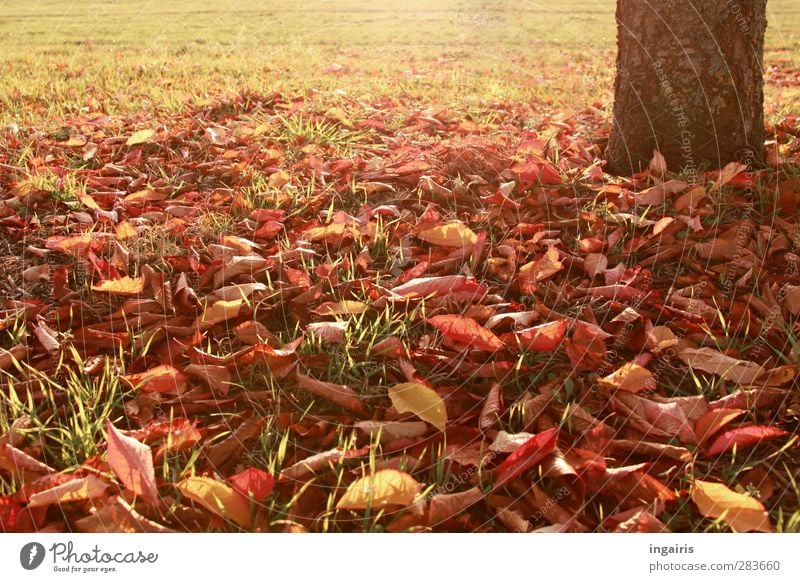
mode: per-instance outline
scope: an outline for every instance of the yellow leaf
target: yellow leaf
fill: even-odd
[[[125,196],[124,200],[128,202],[148,202],[163,201],[168,197],[168,193],[157,191],[149,188],[132,193]]]
[[[124,220],[115,226],[117,240],[121,240],[133,238],[137,238],[138,235],[134,227],[126,220]]]
[[[477,235],[468,227],[460,223],[451,223],[444,225],[435,227],[419,232],[417,236],[421,239],[432,244],[448,248],[462,248],[474,246],[477,240]]]
[[[750,532],[754,531],[771,532],[772,530],[768,514],[762,504],[752,497],[733,491],[723,484],[696,480],[693,484],[692,491],[692,499],[703,516],[714,519],[719,518],[737,532]]]
[[[291,177],[286,171],[280,170],[270,175],[268,182],[268,186],[271,188],[281,188],[285,185],[291,182]]]
[[[98,209],[100,208],[96,201],[88,194],[80,192],[75,195],[87,208],[94,209]]]
[[[656,386],[655,378],[651,372],[645,368],[632,362],[625,364],[613,373],[605,377],[598,380],[599,384],[607,388],[612,389],[623,390],[628,392],[637,393],[644,390],[654,390]]]
[[[149,141],[151,137],[155,134],[155,131],[151,129],[144,129],[134,133],[130,136],[126,142],[126,146],[131,146],[141,144]]]
[[[252,524],[249,504],[249,500],[226,484],[208,477],[197,476],[186,478],[175,486],[183,495],[200,504],[213,513],[225,518],[229,519],[244,528],[250,528]]]
[[[132,278],[128,276],[117,279],[111,279],[102,281],[98,284],[91,287],[93,291],[105,292],[117,295],[128,296],[135,296],[141,294],[144,288],[144,277]]]
[[[331,238],[338,239],[344,236],[346,232],[354,232],[353,227],[342,223],[332,223],[328,225],[310,228],[304,234],[304,239],[311,241],[319,241]]]
[[[423,486],[406,473],[390,469],[378,471],[372,475],[360,479],[352,483],[336,505],[337,509],[365,509],[369,507],[381,508],[388,506],[404,506],[412,505]]]
[[[67,147],[81,147],[86,146],[87,140],[84,136],[71,136],[67,141],[62,144]]]
[[[320,315],[335,315],[360,314],[367,310],[368,306],[364,303],[359,301],[346,300],[339,302],[327,302],[322,304],[313,311]]]
[[[217,301],[211,305],[206,307],[200,318],[198,318],[198,324],[204,327],[214,325],[223,321],[234,318],[238,316],[244,302],[241,298],[227,301],[223,300]]]
[[[395,408],[400,412],[411,412],[423,420],[428,422],[443,431],[446,425],[447,419],[446,407],[441,397],[432,389],[422,384],[411,382],[396,385],[389,388],[388,393]]]
[[[49,237],[46,242],[46,248],[55,251],[73,255],[78,255],[88,250],[94,241],[94,236],[91,232],[78,235],[70,236],[59,236]]]

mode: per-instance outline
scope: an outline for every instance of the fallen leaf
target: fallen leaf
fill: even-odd
[[[148,142],[155,135],[155,131],[151,129],[144,129],[136,132],[131,135],[126,142],[126,146],[132,146],[137,145]]]
[[[397,470],[385,469],[364,477],[352,483],[337,503],[336,508],[354,510],[371,508],[383,508],[389,506],[398,506],[405,507],[411,505],[416,499],[423,485],[416,481],[408,474]]]
[[[605,377],[598,379],[598,384],[609,389],[616,390],[621,390],[633,393],[655,390],[656,386],[655,378],[651,372],[635,363],[628,362],[614,372]]]
[[[227,301],[223,300],[217,301],[206,307],[201,315],[197,320],[197,325],[201,328],[207,328],[227,320],[237,318],[244,304],[244,300],[240,298]]]
[[[101,507],[94,513],[75,522],[78,530],[87,533],[167,533],[175,531],[146,518],[134,510],[123,498],[116,496],[112,501]]]
[[[484,494],[479,487],[476,486],[462,492],[447,494],[436,494],[431,497],[429,503],[429,510],[428,517],[429,525],[435,526],[443,522],[456,516],[484,498]]]
[[[214,514],[232,521],[241,527],[247,529],[252,526],[249,499],[229,486],[212,478],[201,476],[193,476],[185,479],[174,486],[186,497],[198,503]]]
[[[569,323],[566,319],[545,323],[516,332],[504,334],[500,338],[507,346],[517,349],[522,349],[528,351],[543,351],[547,352],[556,350],[564,339]]]
[[[351,315],[360,314],[366,311],[368,307],[365,303],[358,301],[347,301],[333,302],[325,302],[312,311],[320,315]]]
[[[110,485],[107,481],[91,474],[86,477],[82,478],[73,479],[49,489],[32,494],[28,500],[27,507],[33,508],[84,500],[97,498],[103,496]]]
[[[522,473],[539,463],[556,448],[558,437],[558,429],[554,427],[537,434],[532,437],[508,456],[494,471],[495,477],[493,491],[509,482]]]
[[[364,412],[364,405],[359,395],[347,386],[328,382],[324,382],[301,374],[297,374],[298,387],[311,393],[331,401],[347,409],[360,413]]]
[[[123,375],[118,378],[134,389],[138,389],[147,392],[169,393],[180,394],[185,390],[187,378],[181,371],[167,364],[154,367],[142,373]]]
[[[464,249],[471,248],[477,241],[477,235],[468,227],[460,223],[452,223],[435,227],[420,232],[416,235],[421,239],[434,245],[449,248],[460,248]]]
[[[706,452],[708,456],[715,456],[731,450],[734,446],[738,449],[755,445],[764,440],[786,436],[790,433],[776,427],[766,426],[749,425],[749,426],[738,427],[724,432],[715,439]]]
[[[398,384],[389,388],[388,393],[394,407],[400,412],[410,412],[441,430],[444,431],[447,423],[447,414],[444,401],[434,390],[422,384],[411,382]]]
[[[107,420],[106,427],[108,438],[107,443],[108,463],[125,487],[134,493],[141,496],[148,503],[155,504],[158,496],[152,457],[152,452],[149,446],[123,434],[114,427],[110,420]]]
[[[751,383],[763,372],[763,368],[754,362],[736,359],[711,348],[685,348],[678,353],[679,358],[691,368],[703,371],[717,375],[724,379],[744,384]]]
[[[454,314],[452,315],[439,315],[428,318],[428,323],[438,329],[445,337],[469,348],[487,351],[497,351],[502,349],[506,346],[496,335],[479,324],[472,318]]]
[[[717,483],[695,480],[692,487],[692,499],[700,512],[703,516],[713,519],[719,518],[730,526],[736,532],[750,532],[754,531],[771,532],[772,528],[769,520],[769,516],[762,504],[752,497],[733,491],[721,483]]]
[[[699,444],[702,444],[729,423],[746,413],[746,410],[736,409],[732,409],[720,408],[711,410],[698,419],[695,425],[695,432]]]
[[[274,487],[275,481],[272,475],[262,470],[251,467],[228,478],[235,489],[246,497],[252,496],[256,501],[262,501],[271,495]]]
[[[126,296],[138,296],[143,292],[145,280],[143,276],[135,278],[127,276],[117,279],[110,279],[102,281],[98,284],[91,287],[93,291],[103,292],[115,295]]]

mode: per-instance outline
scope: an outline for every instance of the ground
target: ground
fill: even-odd
[[[613,1],[574,1],[557,8],[528,2],[283,2],[271,9],[254,2],[59,2],[2,2],[0,113],[0,294],[0,522],[3,530],[497,531],[705,531],[800,530],[796,319],[800,313],[798,256],[800,11],[788,0],[771,0],[765,66],[770,168],[709,169],[697,185],[657,163],[634,179],[602,174],[602,146],[608,135],[614,51]]]

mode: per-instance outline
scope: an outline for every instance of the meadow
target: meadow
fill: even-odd
[[[613,0],[558,2],[463,0],[420,1],[0,1],[0,445],[0,531],[709,531],[800,531],[797,370],[800,363],[797,210],[800,203],[800,8],[794,0],[770,0],[765,65],[769,168],[703,168],[701,184],[656,163],[636,178],[605,175],[600,159],[610,123],[615,47]]]

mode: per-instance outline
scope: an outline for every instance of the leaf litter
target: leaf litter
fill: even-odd
[[[601,148],[590,138],[605,126],[596,109],[522,131],[514,104],[496,104],[486,126],[451,111],[420,110],[402,99],[325,110],[310,98],[277,95],[243,97],[166,118],[119,119],[87,115],[70,119],[66,138],[22,131],[5,133],[0,150],[0,229],[10,252],[24,260],[0,302],[0,387],[9,427],[0,436],[0,528],[4,531],[361,531],[366,511],[378,531],[687,531],[701,526],[772,532],[782,514],[796,512],[800,400],[797,389],[798,239],[800,132],[794,117],[776,127],[776,163],[763,170],[733,164],[684,183],[656,151],[649,168],[632,178],[603,174]],[[289,113],[320,132],[288,140],[279,133]],[[64,437],[58,423],[80,427],[87,442]]]

